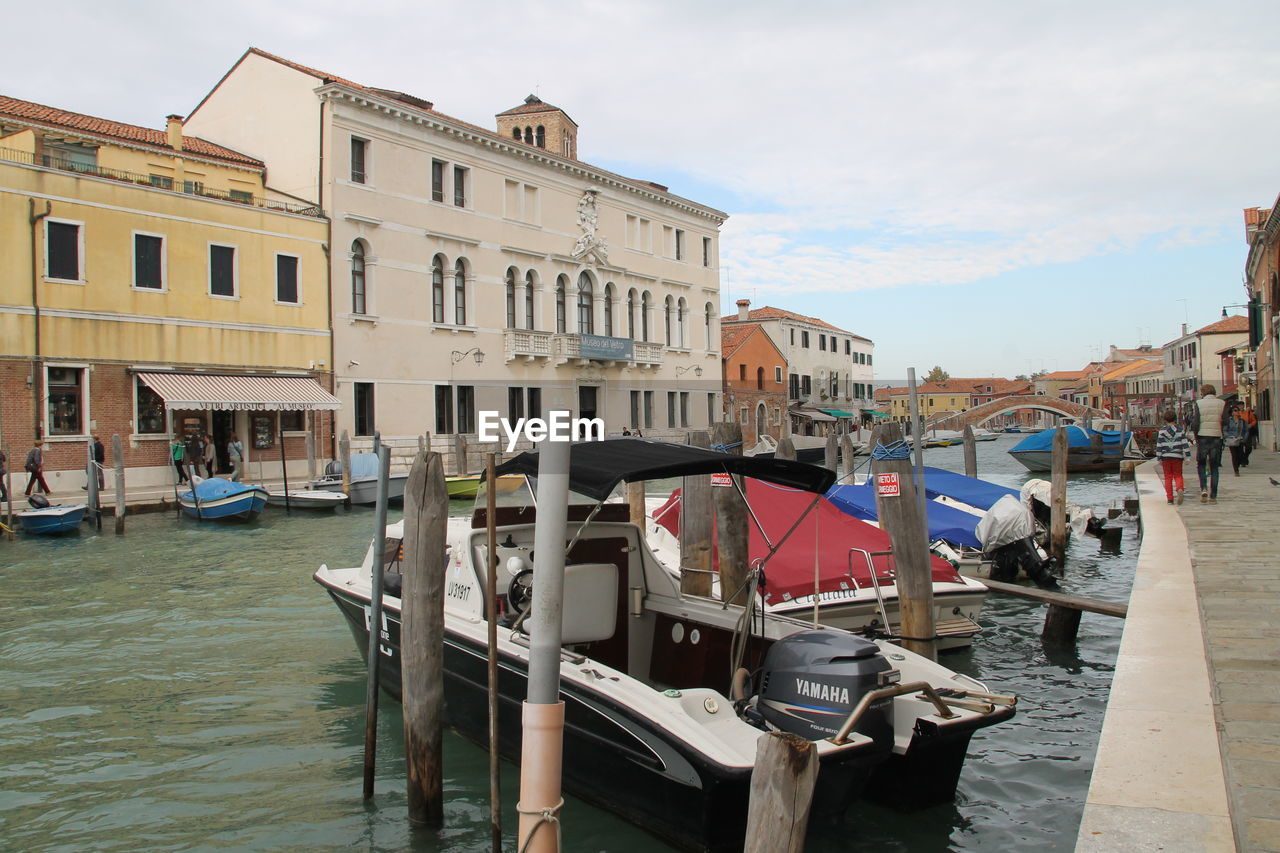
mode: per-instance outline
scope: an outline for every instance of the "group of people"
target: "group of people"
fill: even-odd
[[[1165,412],[1165,424],[1157,434],[1156,457],[1160,460],[1168,504],[1183,503],[1185,485],[1182,470],[1183,460],[1190,457],[1190,445],[1193,440],[1196,448],[1196,467],[1202,503],[1217,504],[1222,453],[1224,447],[1229,451],[1234,475],[1239,476],[1241,467],[1247,467],[1258,437],[1257,418],[1253,411],[1239,403],[1229,405],[1216,395],[1216,388],[1209,383],[1201,387],[1201,396],[1190,410],[1187,426],[1193,439],[1180,423],[1176,412],[1172,410]]]
[[[33,493],[49,495],[52,491],[44,477],[44,440],[36,439],[24,460],[24,469],[29,475],[24,494],[29,498]],[[93,453],[98,489],[104,488],[103,468],[105,461],[105,447],[97,434],[93,436]],[[0,449],[0,503],[7,502],[9,498],[7,483],[8,461],[4,452]]]
[[[215,445],[211,437],[205,434],[198,434],[185,439],[175,438],[170,448],[170,455],[178,476],[179,485],[188,482],[188,467],[198,472],[203,467],[207,477],[211,478],[215,475],[216,459]],[[237,434],[232,432],[228,441],[226,448],[231,467],[231,480],[238,481],[242,475],[243,445]]]

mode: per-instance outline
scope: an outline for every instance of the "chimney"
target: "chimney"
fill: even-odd
[[[749,312],[750,300],[746,299],[741,299],[736,302],[738,309],[738,319],[744,321],[749,320]]]
[[[1185,337],[1188,333],[1188,324],[1184,322],[1181,326],[1181,335]]]
[[[183,117],[175,114],[167,115],[167,133],[169,146],[176,151],[181,151],[183,148],[183,136],[182,131],[183,121]]]

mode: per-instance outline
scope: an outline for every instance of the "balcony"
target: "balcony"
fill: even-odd
[[[659,366],[663,361],[663,347],[659,344],[603,336],[587,335],[588,345],[584,348],[583,335],[573,333],[532,332],[527,334],[546,336],[545,350],[539,349],[535,356],[554,356],[556,366],[574,361],[584,365],[589,362],[595,362],[606,367],[618,364],[648,368]],[[526,334],[520,330],[508,330],[508,336]],[[509,343],[508,354],[512,350]]]
[[[176,189],[171,178],[158,175],[149,175],[104,167],[80,161],[70,160],[47,154],[38,156],[31,152],[0,147],[0,161],[36,167],[53,169],[147,187],[172,193],[197,196],[275,211],[324,219],[324,212],[316,206],[265,199],[237,191],[225,191],[206,188],[201,182],[186,181],[182,187]]]
[[[553,349],[553,333],[533,330],[515,329],[505,329],[504,338],[505,362],[510,362],[522,357],[528,363],[540,358],[550,359]]]

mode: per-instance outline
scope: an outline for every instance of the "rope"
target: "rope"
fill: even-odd
[[[733,448],[740,447],[744,443],[741,441],[727,444],[714,444],[709,448],[718,452],[726,453]]]
[[[524,843],[520,848],[520,853],[525,853],[532,842],[542,824],[547,823],[553,824],[557,835],[556,850],[560,849],[561,828],[558,813],[564,804],[563,797],[554,806],[535,809],[527,809],[518,802],[516,808],[518,813],[526,815],[537,815],[540,819],[532,827]]]
[[[911,445],[904,440],[898,440],[886,446],[878,442],[871,455],[871,459],[876,460],[906,460],[910,459],[912,450]]]

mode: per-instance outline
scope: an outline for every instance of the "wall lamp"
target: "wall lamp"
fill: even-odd
[[[472,356],[476,364],[482,364],[486,355],[479,347],[474,347],[464,351],[452,351],[451,356],[452,364],[457,364],[468,356]]]
[[[1224,305],[1221,314],[1222,318],[1228,318],[1228,308],[1247,308],[1251,306],[1247,303]]]
[[[683,367],[677,367],[675,371],[675,376],[678,377],[692,369],[696,377],[700,377],[703,373],[703,370],[701,366],[685,366]]]

